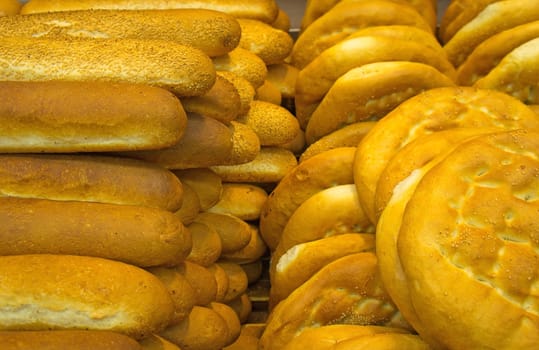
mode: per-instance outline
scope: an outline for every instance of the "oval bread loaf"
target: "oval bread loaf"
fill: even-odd
[[[67,255],[38,254],[32,255],[0,256],[0,273],[3,282],[0,286],[0,299],[3,300],[0,315],[0,330],[43,330],[80,329],[116,331],[140,339],[150,334],[163,330],[169,324],[174,312],[174,305],[166,288],[154,275],[137,267],[128,264],[101,258]]]
[[[10,67],[2,65],[0,70],[3,80],[21,79],[26,81],[0,81],[0,126],[0,151],[4,153],[23,152],[82,152],[119,151],[163,148],[176,144],[183,134],[187,125],[187,116],[180,101],[171,93],[165,89],[139,84],[125,84],[106,82],[30,81],[34,79],[60,79],[61,74],[68,72],[60,67],[64,58],[43,68],[44,75],[39,78],[32,73],[34,65],[27,71],[21,65],[30,63],[34,59],[46,61],[53,57],[44,51],[42,58],[37,57],[29,50],[30,59],[24,58]],[[12,47],[0,47],[0,51],[15,51],[18,44],[14,42]],[[5,55],[6,60],[15,59],[20,60],[13,55]],[[87,79],[99,79],[99,75],[91,76]],[[42,46],[42,50],[48,50],[48,46]],[[71,69],[78,70],[77,66],[72,65]],[[54,70],[49,77],[46,72]],[[31,45],[32,40],[28,39],[27,43]],[[27,57],[22,51],[18,53]],[[14,66],[19,65],[20,70]]]
[[[91,81],[126,82],[152,85],[168,89],[179,96],[195,96],[204,94],[214,85],[216,73],[211,60],[208,55],[195,48],[165,40],[135,39],[109,39],[103,40],[72,38],[65,39],[2,37],[0,41],[0,54],[4,60],[0,68],[0,79],[18,81],[48,81],[52,80],[71,81]]]

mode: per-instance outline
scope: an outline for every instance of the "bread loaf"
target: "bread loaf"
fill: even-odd
[[[1,1],[0,2],[0,16],[8,16],[15,15],[19,13],[22,5],[20,1],[16,0],[3,0]]]
[[[31,15],[10,16],[0,19],[0,36],[24,37],[59,38],[74,37],[100,39],[125,38],[148,39],[157,39],[171,41],[199,49],[210,56],[224,55],[238,45],[241,34],[241,28],[235,18],[222,12],[203,9],[147,10],[110,10],[81,10],[39,13]]]
[[[0,331],[0,342],[4,350],[24,350],[28,349],[39,350],[58,350],[62,349],[99,350],[142,350],[143,348],[132,338],[120,333],[105,331],[71,330],[63,330],[49,331],[46,330],[42,331]]]
[[[255,54],[241,47],[238,47],[226,54],[212,58],[214,68],[218,71],[228,71],[236,74],[250,82],[255,89],[259,87],[264,83],[267,73],[267,67],[263,60]]]
[[[87,330],[105,330],[123,333],[138,339],[159,331],[165,328],[171,320],[174,310],[173,302],[163,284],[149,272],[128,264],[100,258],[69,255],[38,254],[32,255],[0,256],[0,272],[3,281],[0,287],[0,294],[2,302],[0,317],[0,330],[65,330],[72,329]]]
[[[66,11],[96,9],[125,9],[129,10],[152,9],[175,9],[198,8],[214,10],[223,12],[239,18],[249,18],[258,19],[270,23],[275,19],[278,13],[278,7],[274,0],[227,0],[193,1],[177,0],[162,2],[143,0],[123,0],[119,1],[115,0],[97,0],[87,1],[71,0],[67,1],[63,0],[31,0],[26,3],[21,10],[21,14],[26,14],[43,12]]]
[[[292,50],[293,44],[293,39],[288,33],[261,21],[249,19],[238,19],[241,29],[241,38],[238,45],[243,48],[255,54],[263,60],[266,65],[274,64],[283,62],[289,55]]]
[[[139,343],[142,347],[143,350],[182,350],[174,344],[155,334],[153,334],[139,341]]]
[[[136,39],[113,39],[101,40],[72,38],[66,39],[1,37],[0,42],[0,50],[4,63],[0,68],[0,79],[20,81],[47,81],[51,80],[72,81],[89,81],[126,82],[152,85],[168,89],[179,96],[194,96],[203,94],[211,88],[215,81],[215,70],[209,57],[200,50],[184,45],[164,40]]]
[[[29,81],[1,81],[0,86],[0,93],[3,97],[0,101],[0,149],[3,153],[24,152],[86,152],[155,149],[171,146],[177,142],[185,131],[187,118],[181,103],[174,95],[163,89],[140,84],[125,84],[105,82]],[[47,64],[48,57],[37,58],[31,51],[43,49],[42,55],[48,55],[49,46],[32,45],[32,39],[25,42],[33,48],[28,53],[18,52],[26,57],[21,60],[10,54],[2,55],[8,60],[12,58],[20,62],[3,71],[3,80],[18,79],[27,80],[38,79],[60,79],[68,67],[58,68],[65,58]],[[34,59],[39,60],[38,66],[43,64],[41,72],[51,71],[51,77],[46,73],[39,78],[30,72],[36,67],[30,61]],[[17,50],[20,45],[13,40],[13,46],[2,47],[0,50]],[[30,71],[22,72],[22,61],[32,65]],[[88,75],[86,79],[100,79],[98,75]],[[50,55],[55,49],[55,45],[52,45]],[[75,65],[71,69],[79,70]],[[90,69],[98,69],[95,65]]]
[[[66,201],[79,201],[144,206],[173,211],[179,210],[183,201],[183,185],[173,173],[153,164],[131,159],[101,155],[25,154],[2,154],[0,158],[0,195],[7,197],[37,198]]]
[[[196,193],[200,202],[200,211],[205,211],[213,206],[220,200],[222,192],[223,182],[219,175],[208,168],[195,168],[191,169],[173,170],[173,173],[181,180],[182,184],[188,184]]]

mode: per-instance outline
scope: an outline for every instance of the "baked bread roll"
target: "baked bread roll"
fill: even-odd
[[[206,211],[217,203],[221,198],[223,189],[223,185],[221,177],[209,168],[191,168],[193,169],[172,170],[173,173],[179,178],[182,183],[191,187],[195,191],[200,202],[200,211]]]
[[[285,226],[293,212],[308,198],[314,194],[326,188],[341,184],[353,184],[352,165],[356,148],[349,148],[339,148],[328,151],[313,157],[297,165],[280,181],[270,195],[263,208],[259,222],[260,232],[265,242],[272,251],[276,248]]]
[[[239,297],[246,292],[248,285],[248,281],[247,276],[245,272],[239,264],[231,262],[221,261],[216,262],[220,267],[224,269],[228,277],[229,281],[229,287],[225,296],[223,300],[224,303],[228,303],[235,299]]]
[[[225,304],[218,302],[212,302],[209,307],[213,310],[217,312],[226,322],[228,331],[228,335],[225,344],[227,346],[231,344],[239,337],[241,330],[241,326],[239,318],[235,311],[229,306]]]
[[[144,0],[123,0],[119,1],[115,0],[94,0],[90,1],[68,0],[30,0],[25,4],[21,10],[22,14],[62,11],[98,9],[125,9],[130,10],[153,9],[157,9],[161,10],[166,9],[206,9],[223,12],[238,18],[252,18],[257,19],[271,23],[277,15],[278,8],[276,4],[273,0],[230,0],[190,1],[178,0],[163,2],[159,2]]]
[[[155,163],[169,169],[177,169],[206,168],[214,165],[227,164],[231,156],[233,148],[232,131],[223,123],[215,119],[196,114],[189,114],[187,118],[187,125],[184,133],[180,140],[175,144],[169,147],[156,150],[144,151],[132,151],[119,153],[119,155]]]
[[[390,62],[377,62],[363,65],[350,70],[338,78],[331,87],[310,117],[305,131],[306,135],[306,141],[309,145],[343,126],[362,121],[375,121],[380,119],[405,100],[423,91],[439,87],[456,86],[452,80],[431,66],[421,63],[402,61],[394,61]]]
[[[297,165],[297,160],[294,154],[289,150],[279,147],[262,147],[254,160],[242,164],[226,166],[212,166],[211,169],[221,177],[224,182],[264,183],[274,183],[278,182],[293,168]]]
[[[539,36],[527,42],[516,48],[508,54],[484,77],[478,80],[473,86],[483,89],[494,89],[511,95],[527,104],[539,104],[539,98],[536,94],[535,91],[539,85],[539,66],[536,61],[539,56]]]
[[[1,54],[5,63],[0,68],[0,79],[18,81],[48,81],[52,80],[69,81],[89,81],[124,82],[146,84],[168,89],[179,96],[196,96],[206,93],[215,82],[215,69],[210,58],[200,50],[184,45],[164,40],[136,39],[112,39],[102,40],[73,38],[63,39],[8,37],[0,37]]]
[[[217,288],[217,292],[215,300],[217,302],[223,302],[226,294],[229,287],[229,279],[228,275],[225,270],[221,266],[216,263],[214,263],[207,267],[214,275],[216,282]]]
[[[45,331],[0,331],[0,342],[4,350],[24,350],[28,349],[39,350],[55,350],[79,348],[79,349],[112,350],[140,350],[145,349],[134,339],[120,333],[105,331],[71,330],[67,330]]]
[[[122,333],[138,339],[162,330],[169,324],[174,312],[174,305],[166,288],[153,274],[131,265],[102,258],[67,255],[38,254],[34,255],[0,256],[0,269],[3,281],[0,287],[0,294],[3,301],[0,323],[1,330],[53,330],[72,329],[107,330]]]
[[[213,118],[226,124],[235,119],[241,113],[241,102],[239,93],[234,84],[228,80],[217,74],[215,83],[210,90],[203,95],[199,96],[188,97],[182,98],[182,105],[187,113],[194,113]]]
[[[56,12],[39,13],[31,15],[12,16],[0,19],[0,36],[56,38],[67,38],[71,37],[100,39],[123,38],[148,39],[158,39],[170,41],[197,48],[210,56],[222,55],[232,50],[239,44],[241,29],[236,19],[224,12],[201,9],[151,10],[80,10]]]
[[[139,266],[176,265],[186,258],[192,246],[191,235],[184,227],[179,218],[169,211],[141,206],[73,201],[59,201],[29,198],[0,197],[0,215],[2,224],[0,228],[0,255],[45,254],[65,254],[93,256],[117,260]]]
[[[520,46],[533,39],[539,37],[539,21],[535,21],[511,28],[494,35],[490,37],[476,47],[457,70],[457,81],[462,85],[472,85],[478,80],[485,76],[493,69],[497,66],[504,57]],[[516,79],[516,76],[512,78]]]
[[[0,195],[6,197],[19,197],[48,199],[66,201],[80,201],[144,206],[173,211],[177,210],[182,206],[183,196],[183,186],[179,179],[171,172],[153,164],[130,159],[97,155],[87,155],[3,154],[0,158]]]
[[[376,192],[376,185],[381,173],[395,152],[411,141],[434,130],[438,131],[458,127],[494,127],[504,129],[529,128],[534,129],[539,121],[536,114],[520,101],[506,94],[492,90],[477,89],[468,87],[448,87],[429,90],[413,97],[404,102],[379,121],[363,139],[358,146],[354,163],[354,182],[358,190],[359,200],[365,212],[372,222],[376,222],[379,211],[374,205],[374,196]],[[424,111],[429,111],[427,117]]]
[[[238,46],[250,51],[262,59],[266,65],[274,64],[283,62],[289,55],[294,44],[292,37],[285,31],[276,28],[269,24],[258,20],[246,19],[238,19],[241,29],[241,37]]]
[[[8,16],[15,15],[19,13],[22,5],[20,1],[16,0],[3,0],[1,1],[0,2],[0,16]]]
[[[334,131],[327,135],[322,137],[307,147],[300,155],[299,162],[302,162],[315,155],[334,148],[343,147],[357,147],[362,138],[367,134],[376,123],[375,121],[366,121],[362,122],[357,122],[343,127]]]
[[[464,26],[473,19],[487,6],[492,3],[500,1],[501,0],[453,0],[449,2],[447,7],[441,17],[438,35],[442,43],[446,43]]]
[[[266,79],[263,85],[256,89],[255,100],[268,102],[276,105],[281,106],[282,102],[282,96],[280,91],[278,87],[271,82]]]
[[[260,140],[258,135],[252,127],[237,120],[231,121],[230,122],[229,128],[232,133],[232,149],[229,158],[220,165],[231,165],[244,164],[252,161],[259,155],[261,148]]]
[[[208,267],[215,263],[220,258],[222,251],[222,242],[220,236],[214,228],[203,223],[194,221],[189,225],[187,227],[192,237],[192,248],[189,254],[186,258],[186,260],[203,266]]]
[[[279,63],[275,64],[269,65],[267,67],[268,72],[267,73],[266,79],[278,87],[278,88],[281,93],[282,98],[287,99],[294,98],[295,94],[295,88],[298,72],[299,74],[299,69],[287,63]]]
[[[227,302],[227,305],[231,307],[236,313],[242,325],[244,325],[249,319],[253,310],[253,302],[251,301],[251,297],[246,293],[249,291],[245,291],[245,292],[230,301]]]
[[[216,300],[217,290],[217,285],[214,274],[210,269],[198,264],[189,261],[185,261],[172,269],[184,276],[185,278],[194,290],[195,294],[195,306],[207,306],[211,302]]]
[[[169,324],[175,324],[181,321],[187,317],[197,302],[197,296],[195,295],[195,291],[185,276],[181,274],[174,268],[158,267],[154,267],[146,269],[160,280],[167,289],[174,303],[174,315]]]
[[[228,71],[236,74],[250,82],[255,89],[259,87],[264,83],[267,73],[267,67],[263,60],[255,54],[250,51],[240,47],[238,47],[226,54],[212,58],[214,68],[218,71]]]
[[[296,96],[295,100],[296,114],[302,128],[306,126],[312,113],[337,79],[351,69],[370,63],[386,61],[407,61],[428,64],[454,80],[456,73],[454,68],[445,56],[439,54],[437,50],[412,40],[403,40],[380,36],[360,36],[344,40],[324,51],[307,66],[299,72],[296,85]]]
[[[357,232],[356,233],[374,232],[374,228],[362,209],[358,199],[357,191],[354,184],[341,184],[322,189],[305,199],[294,211],[290,216],[284,227],[278,244],[273,253],[270,268],[270,275],[274,272],[281,257],[296,245],[317,240],[335,235]]]
[[[182,350],[174,344],[155,334],[153,334],[145,338],[140,341],[139,342],[143,350]]]
[[[300,127],[298,122],[294,115],[284,107],[269,102],[256,100],[251,102],[251,106],[247,114],[238,117],[237,121],[248,125],[257,134],[262,146],[276,146],[290,141],[294,139],[299,131]]]
[[[232,215],[207,212],[202,212],[195,218],[195,222],[199,222],[207,225],[215,230],[221,238],[222,246],[222,254],[235,252],[247,246],[251,238],[251,229],[248,223]]]
[[[306,327],[343,323],[347,324],[368,325],[397,326],[392,320],[397,318],[398,311],[391,302],[382,285],[377,273],[377,260],[375,254],[370,252],[363,252],[349,255],[336,260],[321,269],[274,308],[268,317],[265,329],[260,339],[260,349],[280,349]],[[365,303],[367,298],[369,302]]]
[[[226,79],[234,85],[240,97],[240,110],[238,114],[242,115],[247,113],[250,107],[250,104],[254,99],[256,92],[254,87],[249,81],[238,74],[230,71],[216,71],[217,75],[222,77]]]
[[[174,95],[163,89],[140,84],[125,84],[101,82],[84,82],[50,81],[43,82],[21,81],[1,81],[0,86],[0,94],[5,97],[0,100],[0,119],[2,126],[0,141],[0,149],[2,153],[43,152],[90,152],[156,149],[170,146],[177,142],[185,131],[187,118],[181,103]],[[5,71],[4,80],[18,79],[12,75],[16,70],[13,66],[10,71]],[[30,73],[21,78],[26,81]],[[50,69],[55,65],[49,65],[46,69]]]
[[[245,264],[254,262],[259,260],[267,251],[267,247],[262,238],[260,234],[257,226],[250,224],[251,234],[251,238],[246,246],[234,252],[228,253],[223,253],[220,258],[221,261],[234,262],[240,264]]]
[[[398,24],[416,26],[426,31],[432,32],[432,28],[425,20],[411,5],[387,0],[375,0],[377,1],[340,2],[306,28],[298,38],[295,43],[290,56],[292,64],[301,70],[326,49],[338,43],[354,31],[368,26]]]
[[[220,314],[208,307],[199,306],[195,306],[187,318],[178,324],[172,325],[168,327],[158,335],[182,348],[183,349],[202,350],[219,350],[224,347],[229,337],[227,324]]]
[[[424,330],[426,336],[436,339],[447,348],[533,348],[538,340],[537,308],[533,291],[537,273],[537,254],[533,237],[536,224],[537,203],[534,199],[536,180],[538,137],[535,131],[517,130],[485,135],[460,144],[443,160],[424,175],[412,195],[404,213],[397,243],[398,251],[414,308],[422,323],[428,325]],[[429,208],[429,216],[424,216],[425,208]],[[451,334],[446,333],[449,326],[453,328]],[[459,287],[455,288],[456,279]]]
[[[291,19],[288,13],[288,12],[281,8],[279,8],[278,14],[274,21],[270,24],[275,28],[281,30],[288,33],[291,29]]]
[[[222,189],[221,196],[218,202],[213,206],[207,210],[208,212],[232,215],[246,221],[251,221],[258,220],[263,205],[267,199],[268,193],[262,187],[253,184],[233,183],[222,183]]]
[[[346,233],[333,236],[325,237],[312,241],[298,244],[287,250],[285,254],[280,256],[272,256],[272,259],[278,259],[275,269],[271,271],[271,286],[269,300],[270,306],[270,310],[293,291],[304,283],[322,267],[341,257],[352,254],[368,251],[374,251],[375,245],[375,238],[374,234],[364,233]]]
[[[479,44],[493,35],[521,24],[539,20],[539,9],[536,2],[532,0],[518,0],[516,1],[500,1],[492,3],[487,6],[463,27],[444,45],[444,49],[447,53],[448,59],[452,62],[455,67],[459,67]]]
[[[194,189],[190,186],[186,184],[182,184],[183,190],[183,199],[181,208],[173,213],[178,216],[184,225],[188,225],[192,223],[194,219],[198,214],[201,210],[201,206],[200,201],[197,194]]]

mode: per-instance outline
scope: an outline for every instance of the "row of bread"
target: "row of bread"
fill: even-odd
[[[297,120],[280,102],[292,93],[295,70],[283,61],[292,47],[286,14],[272,1],[209,1],[204,9],[185,2],[80,2],[30,1],[8,16],[0,17],[2,65],[0,70],[2,97],[0,104],[2,168],[2,263],[2,343],[17,349],[55,344],[57,348],[92,346],[110,349],[161,346],[205,350],[239,346],[261,332],[259,326],[247,324],[252,307],[247,288],[262,276],[262,258],[267,248],[259,233],[257,220],[267,195],[266,187],[277,181],[297,163],[295,153],[304,146]]]
[[[316,345],[316,349],[354,349],[366,347],[381,349],[534,349],[539,339],[539,325],[537,296],[537,181],[539,150],[537,142],[539,117],[534,111],[534,92],[538,82],[532,58],[534,16],[538,9],[531,1],[472,2],[455,0],[450,3],[444,24],[452,17],[468,17],[469,27],[484,20],[491,35],[497,34],[508,44],[486,46],[508,55],[497,57],[491,71],[507,71],[506,82],[515,92],[490,86],[465,87],[459,77],[462,67],[450,56],[450,45],[442,42],[429,24],[430,1],[308,1],[301,33],[291,54],[291,62],[299,69],[295,98],[297,117],[306,134],[307,150],[299,157],[299,164],[279,182],[264,205],[259,229],[271,252],[270,277],[270,313],[258,347],[262,349],[302,349]],[[512,36],[529,43],[527,63],[515,64],[511,57],[522,57]],[[310,149],[326,148],[324,152],[312,156]],[[501,27],[496,25],[505,17],[513,18]],[[509,71],[505,64],[522,72]],[[531,23],[516,28],[516,23]]]

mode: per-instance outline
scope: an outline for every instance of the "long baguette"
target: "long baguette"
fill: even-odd
[[[0,256],[0,273],[2,280],[0,287],[0,330],[56,330],[79,329],[116,331],[140,339],[153,333],[159,332],[168,325],[174,311],[173,302],[165,286],[152,274],[135,266],[111,260],[84,256],[39,254],[33,255]]]
[[[68,201],[78,201],[145,206],[172,211],[176,211],[181,207],[183,198],[183,186],[177,177],[171,172],[152,163],[117,157],[93,155],[33,154],[0,154],[0,197],[11,197],[37,198]]]
[[[214,85],[216,74],[211,59],[200,50],[184,45],[164,40],[134,39],[111,39],[101,40],[72,38],[61,39],[0,37],[0,56],[2,60],[0,67],[0,80],[25,81],[48,81],[52,80],[71,81],[96,81],[142,83],[165,88],[180,96],[192,96],[204,94]]]
[[[162,210],[128,205],[119,205],[99,203],[54,201],[41,199],[2,197],[0,201],[0,255],[45,254],[67,254],[92,256],[116,260],[142,267],[179,264],[188,254],[192,245],[190,232],[186,230],[177,216],[170,212]]]
[[[93,0],[89,1],[73,0],[30,0],[20,10],[22,14],[45,12],[65,11],[93,9],[126,9],[130,10],[141,9],[168,9],[191,8],[198,8],[209,9],[224,12],[238,18],[248,18],[257,19],[271,24],[276,18],[278,14],[278,7],[275,0],[176,0],[161,1],[147,0]]]
[[[241,27],[235,18],[222,12],[200,9],[178,9],[174,10],[87,10],[41,13],[30,15],[7,16],[0,18],[0,36],[8,37],[68,38],[73,37],[103,39],[119,38],[156,39],[168,40],[200,49],[210,56],[223,55],[235,48],[239,43],[241,32]]]
[[[180,101],[171,93],[163,89],[139,84],[121,84],[103,82],[31,81],[0,81],[0,152],[5,153],[45,152],[50,153],[118,151],[164,148],[178,142],[187,125],[187,117]],[[0,64],[0,71],[4,80],[9,79],[14,74],[20,75],[21,79],[31,80],[33,75],[29,75],[23,71],[11,72],[9,67]],[[43,69],[41,79],[47,79],[45,72],[54,69],[53,57],[44,57],[52,65],[49,69],[40,63]],[[17,56],[11,55],[12,61],[18,60]],[[39,58],[27,60],[27,65]],[[12,51],[18,50],[14,41]],[[70,65],[73,70],[77,69],[74,63]],[[22,51],[17,54],[24,60]],[[68,60],[59,56],[58,60]],[[104,72],[108,67],[102,66]]]

